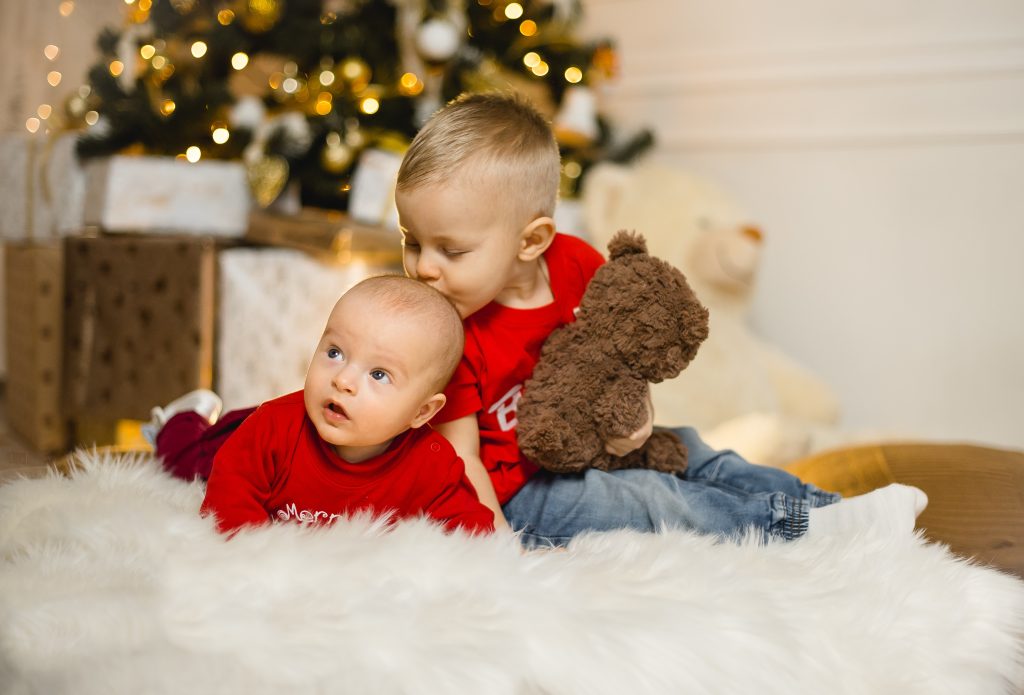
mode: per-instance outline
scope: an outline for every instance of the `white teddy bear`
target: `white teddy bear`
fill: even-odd
[[[631,168],[603,163],[589,172],[583,189],[583,213],[588,233],[595,247],[602,249],[617,229],[635,229],[646,237],[650,253],[678,267],[686,276],[698,297],[710,311],[710,334],[693,362],[677,378],[652,387],[657,424],[694,426],[714,448],[732,448],[752,462],[779,466],[841,440],[833,426],[840,412],[835,394],[822,380],[752,333],[747,323],[762,246],[763,233],[746,218],[732,198],[706,180],[647,161]]]

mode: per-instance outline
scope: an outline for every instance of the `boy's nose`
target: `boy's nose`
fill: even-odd
[[[426,280],[437,279],[439,273],[437,264],[430,260],[427,255],[421,253],[417,261],[415,268],[417,279],[422,280]]]

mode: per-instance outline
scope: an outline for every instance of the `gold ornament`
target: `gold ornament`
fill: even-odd
[[[360,58],[350,57],[342,61],[334,70],[336,78],[335,84],[344,83],[354,93],[362,92],[369,85],[372,75],[372,71],[369,65]]]
[[[289,174],[289,167],[287,161],[282,157],[274,155],[265,155],[258,160],[247,165],[247,173],[248,181],[256,202],[262,208],[266,208],[275,201],[282,191],[287,183]]]
[[[345,171],[351,164],[354,159],[354,150],[345,143],[337,132],[332,132],[327,135],[325,146],[321,153],[320,161],[324,169],[333,174],[339,174]]]
[[[238,0],[234,11],[236,16],[241,22],[245,29],[253,33],[264,33],[274,27],[281,18],[282,10],[282,3],[278,0]]]

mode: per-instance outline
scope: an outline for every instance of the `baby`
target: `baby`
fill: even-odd
[[[399,276],[381,276],[364,280],[345,293],[333,308],[306,375],[303,390],[263,403],[259,408],[226,415],[223,421],[233,423],[213,462],[201,513],[215,515],[219,530],[229,532],[274,520],[314,524],[330,523],[343,516],[362,513],[399,519],[427,515],[450,529],[461,528],[471,532],[492,532],[494,515],[479,500],[453,447],[426,424],[446,404],[443,389],[461,357],[464,337],[459,316],[449,301],[425,284]],[[198,438],[217,434],[209,422]]]

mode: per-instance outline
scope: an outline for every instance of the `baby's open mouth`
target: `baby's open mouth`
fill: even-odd
[[[349,417],[344,408],[340,405],[332,401],[325,404],[325,410],[328,411],[327,419],[335,421],[348,420]]]

